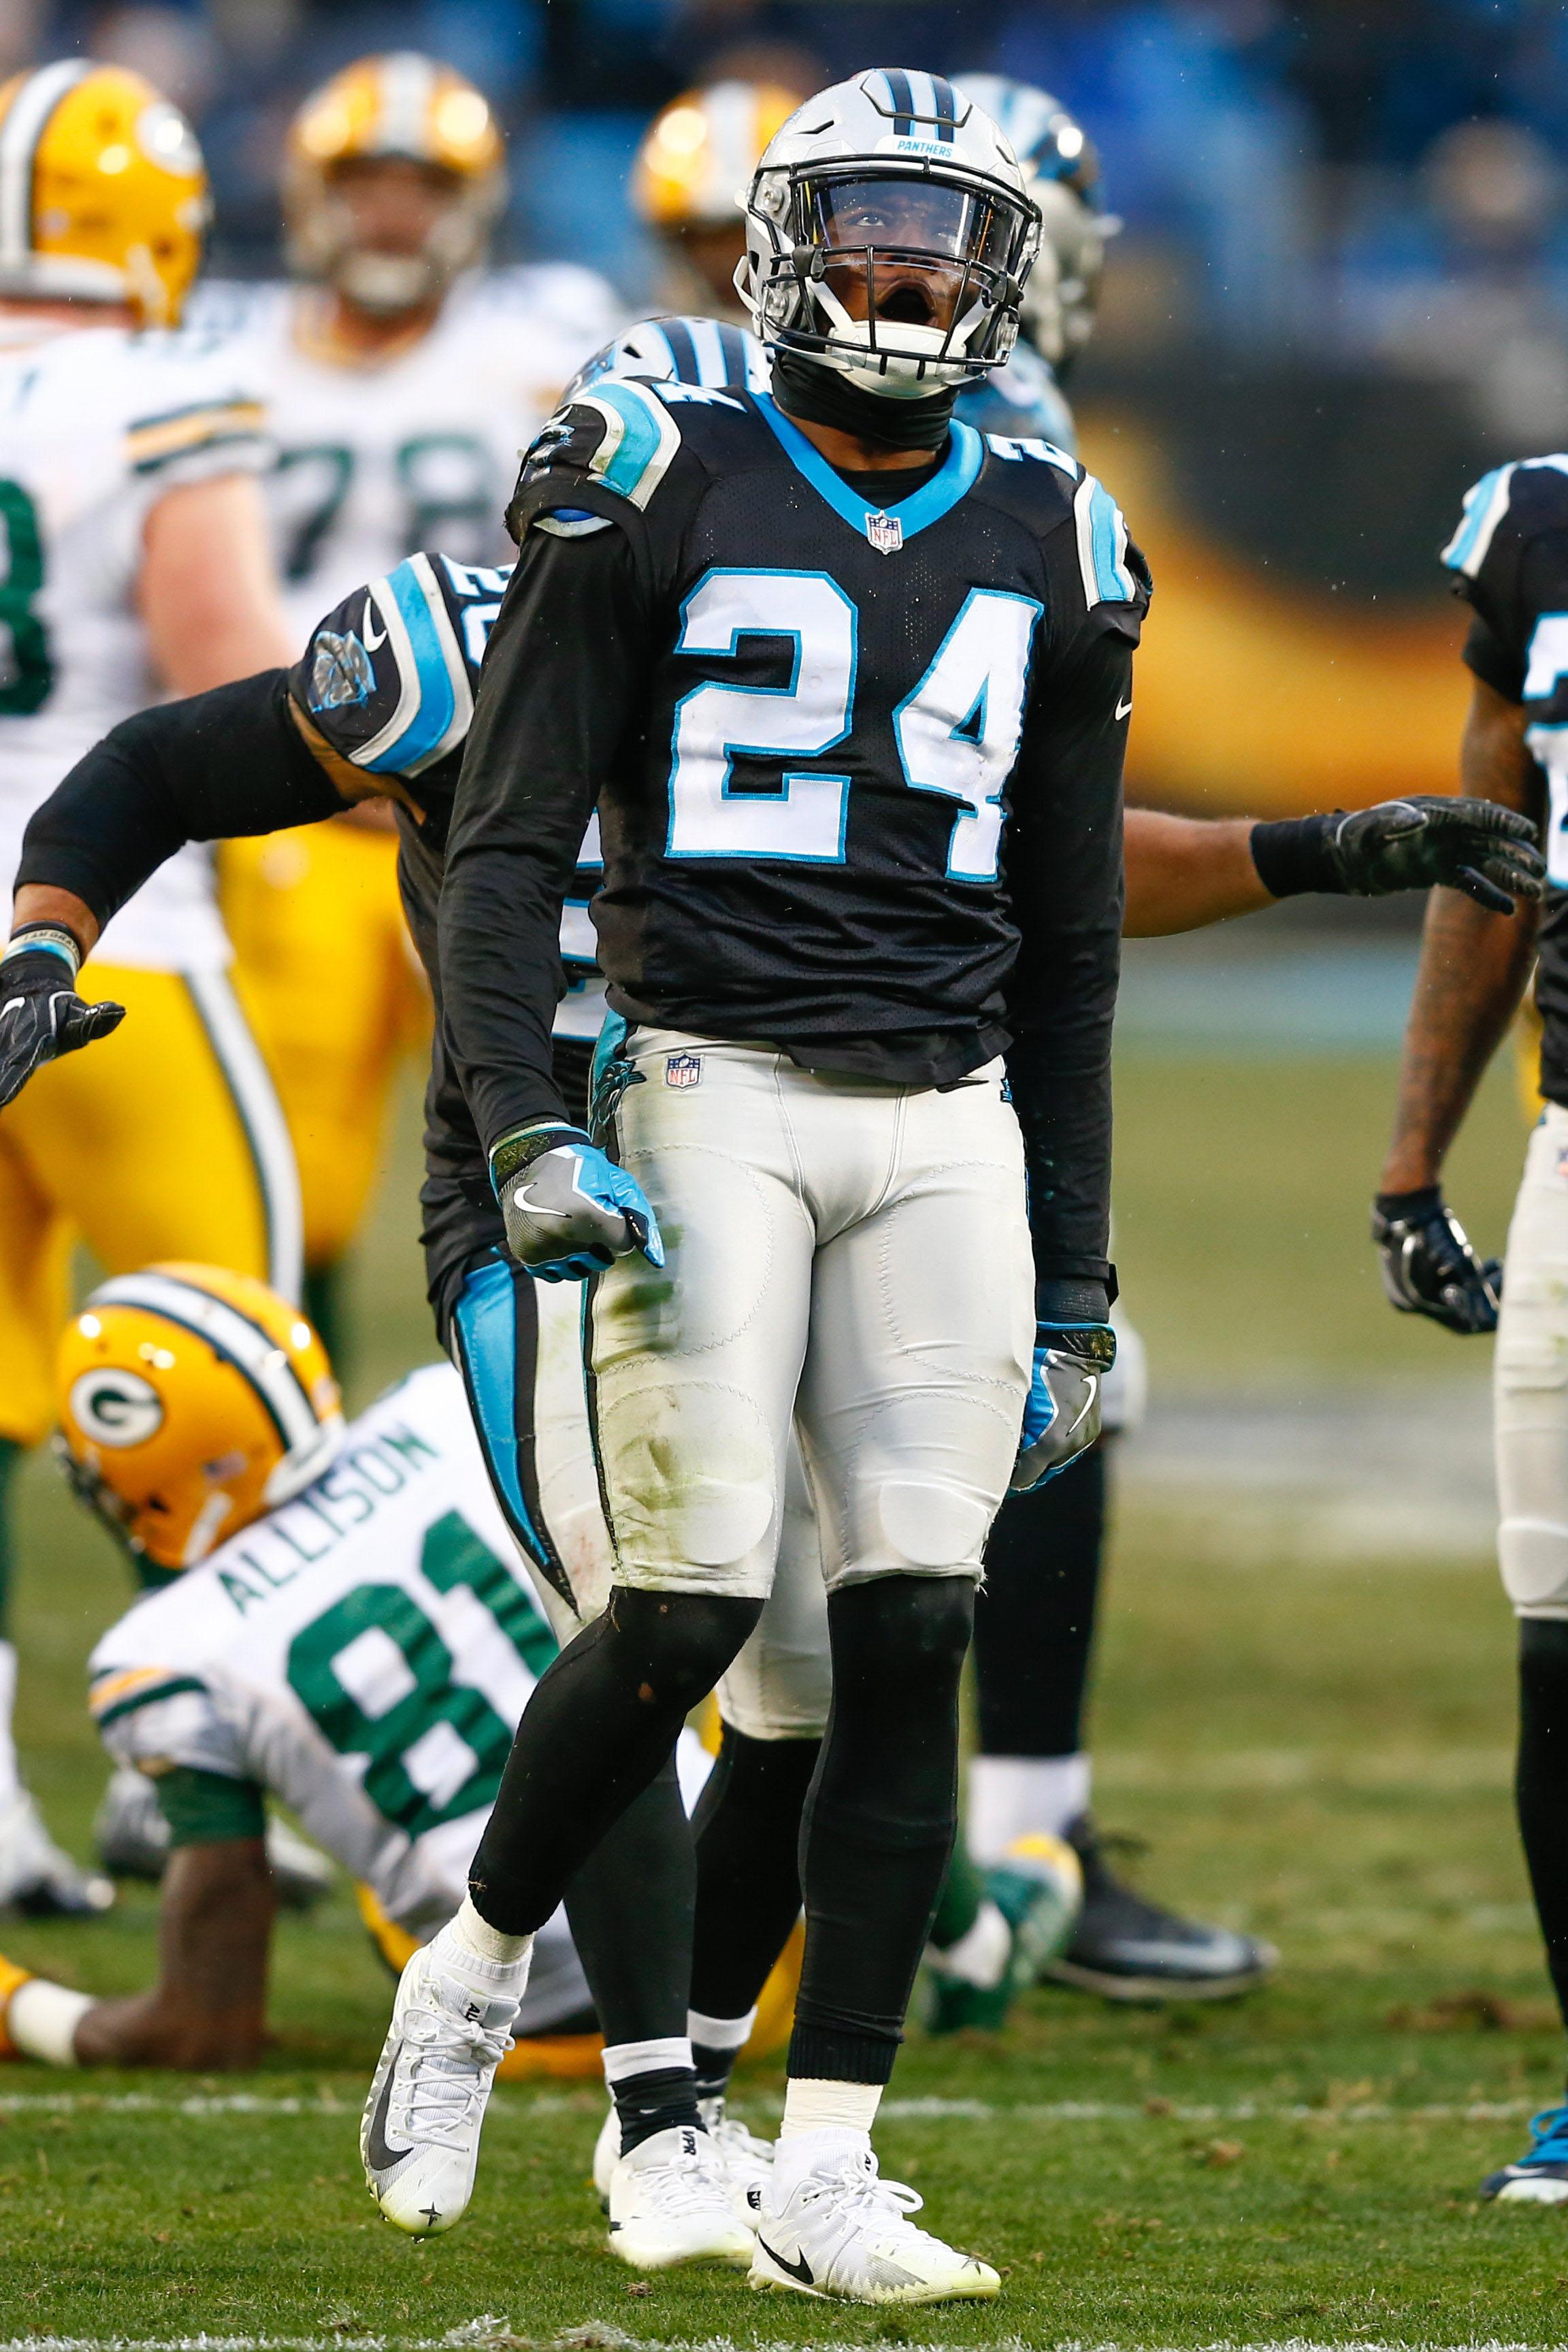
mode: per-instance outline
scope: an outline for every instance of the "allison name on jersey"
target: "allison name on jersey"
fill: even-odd
[[[945,457],[921,474],[839,475],[767,394],[632,381],[595,385],[554,419],[529,454],[510,519],[524,552],[500,616],[449,844],[447,891],[465,889],[468,848],[532,841],[542,862],[559,858],[597,779],[605,882],[592,909],[614,1009],[660,1029],[778,1044],[803,1065],[910,1085],[948,1085],[1017,1040],[1012,1076],[1026,1130],[1033,1043],[1061,1068],[1108,1042],[1119,939],[1121,718],[1110,669],[1125,678],[1147,600],[1148,574],[1108,493],[1061,451],[1037,438],[986,437],[955,422]],[[539,1112],[541,1005],[490,1036],[476,978],[475,1023],[460,1039],[467,1084],[488,1142]],[[533,734],[527,677],[509,674],[508,612],[532,595],[553,613],[563,665],[582,633],[581,684],[552,678]],[[558,772],[562,691],[584,705],[579,772]],[[613,631],[625,687],[605,691],[605,633]],[[516,970],[515,905],[494,917]],[[447,962],[447,1004],[467,982]]]
[[[1530,719],[1525,742],[1547,776],[1551,804],[1545,841],[1549,881],[1538,934],[1537,1003],[1543,1020],[1540,1087],[1547,1100],[1568,1106],[1568,453],[1502,466],[1482,478],[1467,495],[1460,524],[1442,556],[1457,591],[1474,609],[1463,658],[1476,675],[1507,700],[1523,705]]]
[[[245,1530],[173,1585],[142,1600],[100,1640],[90,1661],[91,1705],[101,1736],[117,1760],[152,1769],[174,1764],[259,1784],[295,1808],[309,1831],[374,1892],[388,1916],[416,1936],[433,1931],[460,1902],[472,1848],[495,1794],[517,1717],[555,1649],[489,1488],[460,1381],[447,1365],[415,1373],[355,1423],[331,1467],[300,1495]]]

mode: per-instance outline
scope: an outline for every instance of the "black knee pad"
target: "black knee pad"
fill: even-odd
[[[751,1633],[762,1613],[763,1601],[742,1596],[645,1591],[615,1586],[602,1620],[600,1639],[613,1646],[621,1664],[662,1706],[688,1711],[709,1695]]]

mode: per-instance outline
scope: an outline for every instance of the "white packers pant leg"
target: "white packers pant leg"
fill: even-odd
[[[658,1218],[668,1256],[662,1272],[637,1254],[622,1258],[596,1282],[590,1311],[595,1448],[616,1552],[616,1581],[626,1586],[765,1598],[773,1583],[794,1404],[806,1341],[815,1233],[803,1196],[776,1054],[638,1030],[626,1050],[641,1081],[627,1087],[616,1117],[617,1157],[647,1192]]]
[[[1568,1619],[1568,1111],[1550,1104],[1531,1139],[1509,1237],[1494,1370],[1495,1443],[1500,1517],[1499,1552],[1502,1580],[1518,1615]]]
[[[832,1234],[826,1229],[815,1268],[811,1338],[800,1395],[799,1417],[815,1496],[827,1589],[886,1574],[981,1575],[984,1543],[1015,1462],[1034,1335],[1033,1270],[1026,1222],[1021,1139],[995,1064],[958,1087],[902,1096],[880,1198]]]

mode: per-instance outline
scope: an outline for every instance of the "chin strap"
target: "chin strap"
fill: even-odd
[[[959,386],[951,384],[922,399],[901,399],[877,395],[831,368],[776,347],[771,352],[773,392],[783,408],[792,415],[849,433],[858,438],[902,449],[938,449],[946,438]]]

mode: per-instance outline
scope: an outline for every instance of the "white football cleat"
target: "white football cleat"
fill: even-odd
[[[749,2284],[867,2304],[922,2304],[994,2297],[1000,2290],[999,2273],[977,2258],[957,2252],[908,2220],[924,2200],[907,2185],[881,2179],[871,2148],[846,2149],[841,2146],[825,2154],[787,2188],[777,2166],[759,2221]]]
[[[739,2118],[728,2115],[723,2096],[699,2100],[699,2110],[713,2146],[721,2159],[730,2182],[732,2203],[738,2216],[754,2233],[766,2193],[772,2182],[774,2157],[774,2145],[754,2135]]]
[[[649,2137],[614,2163],[608,2187],[609,2243],[611,2252],[637,2271],[657,2271],[690,2263],[719,2263],[744,2269],[753,2258],[751,2229],[736,2215],[728,2168],[705,2132],[679,2125]]]
[[[392,2021],[362,2121],[361,2149],[367,2183],[387,2220],[412,2234],[432,2234],[450,2229],[462,2217],[471,2197],[485,2109],[497,2066],[510,2045],[510,2031],[524,1990],[486,1994],[475,1990],[445,1967],[433,1946],[416,1951],[400,1978]]]
[[[85,1870],[52,1841],[32,1795],[19,1785],[0,1809],[0,1908],[34,1917],[98,1916],[113,1906],[113,1885],[101,1875]]]

